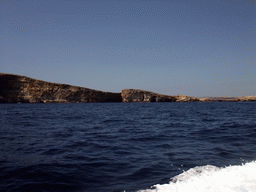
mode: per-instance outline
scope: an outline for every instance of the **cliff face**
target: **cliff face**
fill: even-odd
[[[175,98],[171,96],[167,96],[158,94],[151,92],[142,90],[130,89],[123,89],[121,95],[123,102],[151,102],[168,101],[175,101]]]
[[[186,96],[185,95],[171,96],[159,94],[148,91],[133,89],[126,89],[122,90],[122,93],[118,93],[104,92],[91,89],[63,84],[52,83],[38,80],[30,78],[23,76],[7,74],[0,73],[0,103],[19,103],[17,102],[26,103],[70,103],[101,102],[206,102],[241,101],[256,101],[256,96],[232,97],[224,97],[202,98],[198,98]]]
[[[192,97],[181,95],[175,96],[171,96],[159,94],[147,91],[142,90],[130,89],[123,89],[121,95],[124,103],[125,102],[192,102],[199,101],[199,99]]]
[[[104,92],[76,86],[72,86],[64,84],[51,83],[30,78],[23,76],[14,75],[6,74],[0,74],[0,102],[11,103],[15,103],[19,102],[24,103],[59,103],[82,102],[122,102],[121,93],[116,93]]]

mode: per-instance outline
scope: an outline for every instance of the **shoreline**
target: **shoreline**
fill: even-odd
[[[173,96],[160,94],[149,91],[142,90],[136,89],[124,89],[119,93],[109,92],[105,92],[101,91],[72,85],[55,83],[39,80],[24,76],[10,74],[4,73],[0,73],[0,103],[86,103],[109,102],[233,102],[256,101],[256,96],[228,97],[192,97],[184,95],[179,95]]]

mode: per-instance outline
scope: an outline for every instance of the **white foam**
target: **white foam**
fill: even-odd
[[[140,192],[256,192],[256,161],[252,161],[254,162],[247,163],[243,165],[235,166],[229,166],[224,168],[220,168],[210,165],[192,168],[185,172],[179,175],[172,178],[169,184],[164,184],[160,185],[160,184],[155,185],[150,189],[144,190],[140,190]]]

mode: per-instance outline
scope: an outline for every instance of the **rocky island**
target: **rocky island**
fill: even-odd
[[[82,103],[105,102],[211,102],[234,101],[256,101],[256,96],[232,97],[217,97],[201,98],[191,97],[183,95],[173,96],[158,94],[153,92],[135,89],[123,89],[121,93],[104,92],[102,91],[64,84],[52,83],[31,78],[24,76],[2,73],[0,73],[0,103]]]

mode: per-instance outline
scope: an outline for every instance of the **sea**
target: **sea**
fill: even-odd
[[[202,102],[180,103],[171,102],[169,103],[92,103],[40,104],[0,104],[0,191],[39,192],[55,191],[65,192],[69,191],[82,192],[192,192],[256,192],[256,102]]]

